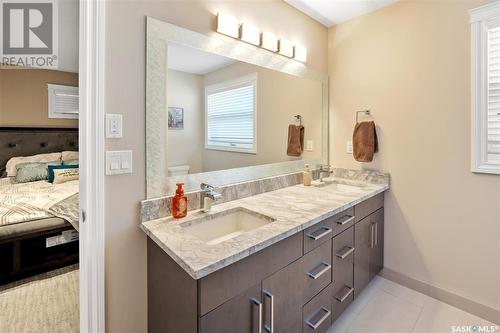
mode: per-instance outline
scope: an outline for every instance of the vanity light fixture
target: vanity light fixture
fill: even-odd
[[[278,39],[276,35],[272,33],[268,32],[263,32],[261,36],[261,40],[262,42],[261,46],[264,48],[273,52],[277,52],[278,50]]]
[[[306,63],[307,59],[307,49],[304,47],[300,45],[296,45],[294,48],[294,59],[301,62]]]
[[[216,31],[222,34],[235,38],[239,38],[239,24],[238,20],[234,17],[226,14],[218,13],[217,16],[217,24]]]
[[[216,31],[220,33],[228,36],[268,50],[274,52],[276,52],[281,55],[301,62],[306,63],[307,59],[307,49],[300,45],[295,45],[290,41],[286,39],[279,39],[274,33],[268,32],[264,32],[260,33],[258,27],[248,23],[240,23],[235,17],[221,13],[217,13],[217,24]]]
[[[240,39],[248,43],[258,46],[260,46],[261,42],[260,33],[259,29],[255,26],[251,24],[242,22],[241,26]]]
[[[280,54],[287,57],[292,58],[294,57],[294,46],[291,41],[284,39],[280,39],[279,42],[279,54]]]

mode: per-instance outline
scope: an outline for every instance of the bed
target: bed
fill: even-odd
[[[51,184],[46,181],[38,181],[20,184],[15,183],[11,178],[5,176],[6,162],[13,157],[78,150],[78,129],[56,129],[0,127],[0,196],[0,284],[6,283],[78,262],[78,216],[79,212],[78,185],[78,180],[71,181],[61,184]]]

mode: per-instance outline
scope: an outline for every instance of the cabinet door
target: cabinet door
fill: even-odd
[[[370,268],[370,280],[377,275],[379,271],[383,268],[383,262],[384,240],[384,208],[378,210],[370,216],[371,218],[371,222],[374,226],[374,235],[373,248],[371,249]]]
[[[355,225],[355,230],[354,237],[355,241],[354,262],[354,297],[356,298],[370,281],[370,260],[373,241],[373,237],[374,227],[370,217],[366,217]]]
[[[302,260],[298,260],[262,281],[262,297],[264,306],[263,317],[264,327],[263,332],[282,333],[298,333],[302,332],[302,301],[303,291]]]
[[[261,301],[261,285],[259,283],[237,296],[200,318],[200,333],[232,333],[236,332],[247,333],[256,333],[260,332],[258,327],[262,325],[262,315],[263,307]]]

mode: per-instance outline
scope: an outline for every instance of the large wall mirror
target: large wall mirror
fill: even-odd
[[[176,182],[184,182],[187,191],[197,190],[203,181],[216,186],[300,171],[305,164],[326,163],[328,159],[328,131],[327,76],[309,70],[304,64],[223,36],[207,36],[148,17],[147,22],[146,150],[147,154],[147,197],[151,198],[173,194]],[[303,144],[301,149],[289,146],[289,135],[296,135]],[[303,126],[303,139],[300,132],[298,126]],[[290,132],[289,125],[294,125],[294,130]]]

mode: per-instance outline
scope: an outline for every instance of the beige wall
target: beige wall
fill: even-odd
[[[139,228],[139,201],[145,198],[145,16],[149,15],[186,28],[207,34],[211,33],[215,25],[214,14],[219,10],[253,22],[258,26],[290,39],[300,40],[308,49],[308,66],[318,71],[327,72],[327,30],[318,23],[300,13],[280,0],[258,1],[152,1],[145,0],[124,1],[113,0],[106,3],[106,110],[110,113],[122,113],[124,137],[119,140],[107,140],[106,145],[107,150],[133,149],[133,174],[107,177],[106,182],[105,270],[106,278],[106,327],[108,332],[145,332],[147,327],[146,260],[146,237]]]
[[[25,69],[0,69],[0,126],[41,127],[65,127],[74,128],[78,127],[78,120],[58,119],[48,119],[48,96],[47,83],[78,86],[78,74],[73,73],[49,70]]]
[[[168,130],[168,160],[169,166],[190,165],[190,173],[197,173],[203,171],[202,164],[202,157],[204,137],[203,108],[203,76],[172,70],[168,70],[168,86],[167,95],[169,107],[180,107],[184,108],[184,129],[180,130]]]
[[[242,62],[238,62],[204,76],[204,85],[207,86],[237,78],[248,74],[257,73],[257,154],[251,154],[203,149],[203,161],[204,171],[210,171],[302,159],[300,158],[321,160],[321,137],[322,91],[322,86],[320,82],[293,76]],[[296,114],[301,114],[303,118],[303,124],[305,128],[305,141],[313,140],[313,152],[305,151],[301,158],[287,156],[286,152],[287,148],[288,125],[294,123]]]
[[[331,159],[335,166],[381,169],[391,173],[391,189],[386,198],[386,221],[385,266],[413,278],[500,310],[500,176],[470,173],[470,31],[468,10],[486,1],[404,1],[329,29],[329,50],[330,102],[332,125]],[[370,108],[379,127],[380,151],[373,163],[359,165],[345,151],[346,141],[351,139],[356,110]]]

